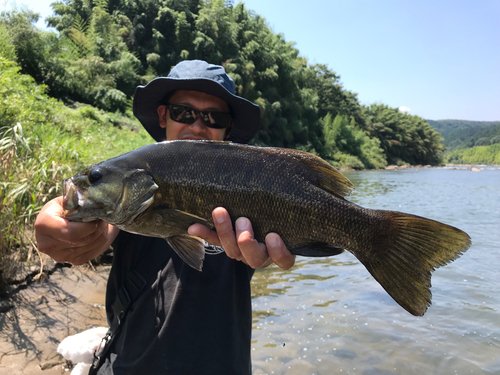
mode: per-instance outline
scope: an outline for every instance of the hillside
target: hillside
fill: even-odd
[[[444,139],[443,143],[446,147],[447,151],[469,148],[477,146],[486,146],[500,143],[500,121],[478,121],[456,120],[440,120],[436,121],[432,120],[426,120],[426,122],[442,135]]]
[[[470,148],[465,149],[461,149],[455,150],[445,153],[443,160],[445,163],[458,164],[477,164],[496,165],[500,165],[500,143],[495,144],[487,146],[478,146]]]

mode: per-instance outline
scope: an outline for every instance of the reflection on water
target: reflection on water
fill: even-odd
[[[366,207],[402,211],[438,220],[465,230],[472,238],[473,244],[470,250],[456,261],[436,271],[433,275],[433,303],[424,317],[414,317],[398,306],[351,254],[347,252],[332,258],[312,258],[298,257],[295,268],[286,272],[274,267],[257,271],[252,281],[253,299],[253,336],[252,353],[254,374],[364,374],[500,374],[500,169],[491,168],[480,172],[443,169],[431,169],[392,171],[365,171],[346,174],[357,187],[349,200]]]

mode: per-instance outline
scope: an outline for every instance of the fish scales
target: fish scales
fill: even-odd
[[[303,169],[297,168],[295,179],[290,180],[289,176],[282,176],[281,171],[289,171],[295,168],[293,159],[283,158],[264,159],[247,146],[234,145],[225,148],[215,147],[215,152],[203,147],[201,151],[191,149],[198,144],[180,143],[178,148],[167,147],[164,161],[152,169],[153,174],[160,181],[168,181],[166,188],[171,192],[171,196],[166,195],[158,203],[199,216],[211,222],[211,213],[214,208],[224,205],[233,219],[244,215],[252,221],[256,239],[263,243],[265,235],[270,232],[278,232],[291,250],[303,247],[312,242],[328,243],[335,237],[337,246],[345,248],[353,247],[359,237],[351,238],[349,231],[356,227],[342,225],[352,216],[361,222],[363,217],[367,227],[375,221],[365,211],[352,204],[345,204],[344,199],[330,194],[311,184],[302,175]],[[183,167],[173,169],[168,165],[178,165]],[[151,165],[151,160],[145,160]]]
[[[214,208],[221,206],[227,209],[233,221],[239,217],[248,217],[252,223],[256,239],[261,243],[269,232],[277,232],[293,254],[307,256],[330,256],[339,254],[345,249],[354,254],[380,284],[401,306],[414,315],[423,315],[431,301],[430,280],[432,270],[455,259],[470,247],[470,238],[466,233],[454,227],[414,215],[391,211],[366,209],[344,199],[354,187],[349,180],[320,158],[301,151],[277,148],[265,148],[221,142],[185,141],[173,141],[153,144],[89,167],[72,178],[65,180],[65,192],[64,203],[67,219],[85,221],[101,219],[130,232],[165,238],[182,259],[195,268],[201,270],[205,251],[202,241],[187,234],[187,228],[197,222],[213,228],[212,213]]]

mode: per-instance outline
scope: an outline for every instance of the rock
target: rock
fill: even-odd
[[[477,167],[473,167],[472,166],[471,171],[476,172],[482,171],[482,169]]]

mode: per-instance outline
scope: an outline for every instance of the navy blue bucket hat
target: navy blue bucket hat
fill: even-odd
[[[158,142],[166,140],[165,129],[159,126],[159,117],[157,111],[158,106],[165,104],[165,98],[177,90],[191,90],[200,91],[220,98],[226,102],[230,108],[234,121],[228,139],[238,143],[248,143],[258,130],[260,123],[260,107],[247,100],[235,95],[235,85],[233,81],[226,73],[222,66],[209,64],[200,60],[189,60],[181,62],[174,67],[167,77],[159,77],[154,79],[145,86],[138,86],[135,91],[132,111],[152,137]]]

